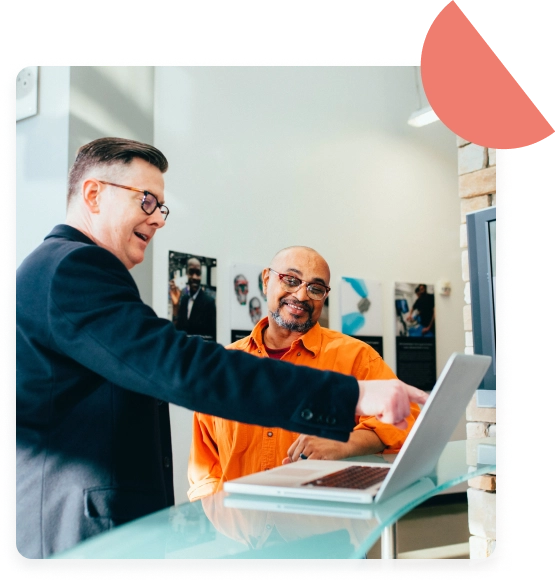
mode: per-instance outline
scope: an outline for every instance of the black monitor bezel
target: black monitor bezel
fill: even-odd
[[[496,391],[496,337],[495,304],[493,282],[491,248],[489,231],[490,223],[496,220],[496,206],[467,214],[467,228],[472,321],[473,347],[474,353],[492,356],[492,362],[479,388],[480,391]]]

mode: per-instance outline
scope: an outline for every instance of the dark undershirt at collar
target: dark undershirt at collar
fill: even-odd
[[[290,346],[282,349],[272,349],[268,348],[265,344],[265,348],[268,355],[271,358],[280,360],[282,356],[283,356],[290,350]]]

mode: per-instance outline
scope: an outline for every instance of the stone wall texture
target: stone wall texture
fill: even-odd
[[[458,155],[459,191],[461,208],[460,243],[462,251],[462,277],[465,284],[463,316],[465,339],[465,353],[473,354],[473,345],[467,240],[466,215],[470,212],[496,205],[496,150],[476,145],[457,137]],[[496,541],[496,476],[490,474],[469,480],[468,499],[469,510],[470,552],[470,559],[488,558],[495,549]],[[467,439],[496,436],[496,408],[478,408],[474,396],[466,409],[467,429]],[[476,465],[476,448],[469,444],[467,456],[468,465]]]

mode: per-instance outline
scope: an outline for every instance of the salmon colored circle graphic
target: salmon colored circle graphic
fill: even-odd
[[[424,90],[431,106],[443,123],[457,135],[469,141],[482,146],[500,149],[510,149],[522,147],[535,143],[555,132],[549,124],[456,4],[451,1],[437,17],[430,28],[424,43],[421,60],[421,71]]]

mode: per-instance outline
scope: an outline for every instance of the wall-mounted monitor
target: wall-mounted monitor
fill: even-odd
[[[492,356],[492,363],[485,376],[477,392],[477,406],[482,407],[496,407],[496,248],[496,207],[491,207],[467,214],[467,222],[469,266],[474,353]]]

